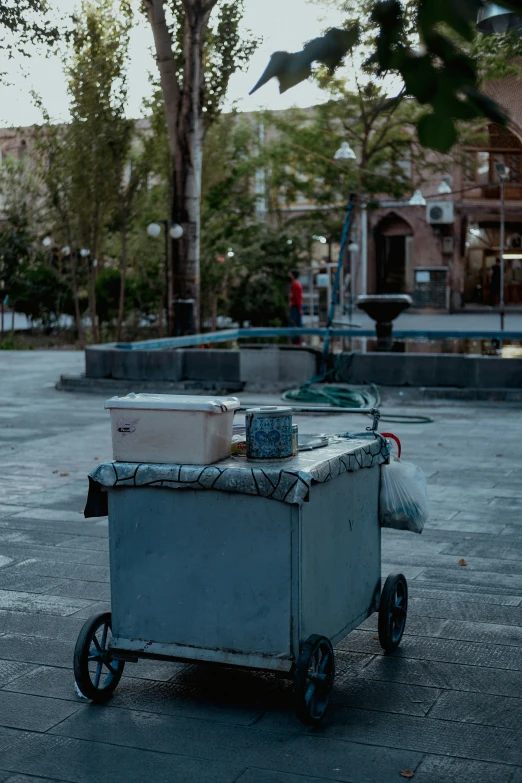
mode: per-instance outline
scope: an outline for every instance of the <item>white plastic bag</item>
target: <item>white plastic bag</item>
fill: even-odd
[[[389,465],[383,465],[381,469],[381,482],[379,512],[380,523],[384,527],[421,533],[429,515],[429,505],[426,480],[424,473],[420,468],[410,463],[404,462],[397,458],[392,456]]]

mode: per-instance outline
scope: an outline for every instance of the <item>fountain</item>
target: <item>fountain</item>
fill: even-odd
[[[412,299],[409,295],[403,294],[385,294],[383,295],[366,295],[357,297],[357,307],[367,313],[376,323],[376,330],[378,342],[378,350],[383,351],[391,351],[392,343],[393,321],[404,311],[411,307],[413,303]]]

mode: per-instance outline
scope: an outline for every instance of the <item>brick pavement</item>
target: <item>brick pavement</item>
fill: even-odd
[[[398,653],[384,657],[376,639],[376,618],[372,618],[339,645],[336,654],[338,672],[332,710],[318,730],[302,727],[293,716],[291,686],[269,675],[154,662],[129,663],[114,698],[104,708],[84,704],[75,695],[71,667],[74,642],[84,619],[109,603],[106,519],[82,520],[87,471],[110,454],[108,420],[100,397],[56,393],[53,385],[60,372],[79,373],[84,359],[80,353],[3,352],[0,361],[0,782],[141,783],[146,780],[161,783],[308,783],[331,780],[355,783],[385,783],[403,780],[399,772],[410,768],[420,783],[522,783],[522,463],[520,459],[521,413],[510,406],[457,404],[426,408],[437,421],[431,425],[385,425],[402,437],[406,457],[423,466],[429,478],[433,517],[423,535],[383,531],[383,575],[400,568],[410,579],[411,602],[406,634]],[[362,427],[361,419],[309,418],[303,430],[330,431]]]

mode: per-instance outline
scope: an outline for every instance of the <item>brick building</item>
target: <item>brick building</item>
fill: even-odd
[[[367,253],[362,252],[362,214],[358,216],[358,242],[360,250],[353,259],[354,294],[410,292],[417,307],[449,311],[490,304],[490,271],[500,253],[500,186],[496,180],[495,163],[504,163],[511,170],[505,189],[506,258],[505,263],[505,301],[507,306],[522,305],[522,81],[514,76],[501,81],[487,83],[486,92],[509,111],[512,121],[510,130],[491,125],[481,146],[459,150],[462,165],[455,166],[455,154],[448,161],[447,170],[422,183],[414,170],[411,171],[411,194],[421,185],[426,204],[416,205],[408,201],[393,201],[382,198],[378,209],[367,213]],[[31,129],[0,129],[0,158],[13,154],[20,157],[30,153]],[[288,204],[282,209],[292,217],[318,208],[301,197],[295,204]],[[266,205],[264,201],[265,178],[260,171],[254,186],[259,197],[261,219]],[[145,119],[136,124],[142,132],[149,126]],[[248,118],[257,125],[259,117],[252,113]],[[317,247],[314,254],[319,259],[324,250]],[[266,128],[267,142],[274,130]],[[311,108],[304,112],[310,114],[315,110]],[[2,206],[0,193],[0,220]]]
[[[416,307],[448,311],[457,311],[470,306],[486,306],[492,303],[490,292],[491,269],[500,255],[500,232],[501,212],[500,189],[494,163],[503,163],[511,170],[505,188],[505,301],[507,306],[522,305],[522,80],[514,76],[502,81],[487,83],[486,92],[508,111],[512,119],[510,130],[490,125],[480,145],[461,149],[447,158],[447,169],[427,181],[411,168],[411,194],[421,187],[422,193],[421,204],[415,205],[408,200],[394,201],[381,197],[379,209],[358,215],[357,240],[360,249],[353,260],[354,293],[410,293]],[[292,216],[317,207],[302,198],[285,209]],[[365,255],[362,224],[367,218],[367,250]]]

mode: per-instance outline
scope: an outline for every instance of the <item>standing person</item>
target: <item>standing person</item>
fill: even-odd
[[[500,258],[496,258],[495,264],[491,270],[491,274],[489,298],[489,302],[490,306],[494,306],[498,304],[500,300],[501,284],[501,265]]]
[[[295,327],[302,328],[303,324],[302,321],[303,289],[302,284],[298,281],[299,275],[298,269],[294,269],[288,274],[291,282],[290,289],[290,310],[289,327]],[[292,344],[301,345],[302,343],[301,337],[292,337],[291,340]]]

